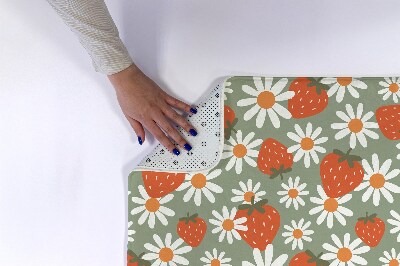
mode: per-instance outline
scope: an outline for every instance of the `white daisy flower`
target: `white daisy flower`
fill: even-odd
[[[381,265],[384,266],[396,266],[400,265],[400,251],[396,256],[396,252],[394,248],[393,249],[392,247],[390,255],[388,251],[383,251],[384,257],[380,257],[379,260],[380,261],[385,264]]]
[[[349,209],[340,205],[347,202],[352,198],[352,194],[347,194],[341,197],[337,198],[331,198],[327,196],[321,185],[318,185],[317,188],[320,198],[315,197],[311,197],[310,200],[312,202],[319,205],[319,206],[312,208],[309,212],[310,216],[315,214],[320,213],[317,219],[316,223],[319,225],[323,223],[326,219],[328,228],[333,228],[334,216],[338,220],[341,225],[345,226],[346,224],[345,216],[349,217],[353,216],[353,212]]]
[[[222,155],[222,159],[230,158],[226,166],[226,171],[231,170],[235,165],[235,170],[237,174],[240,174],[242,171],[243,160],[249,165],[256,168],[257,164],[253,158],[258,158],[258,151],[254,149],[254,148],[262,144],[262,139],[253,140],[255,133],[251,131],[243,140],[242,135],[242,131],[238,130],[236,133],[236,140],[231,136],[228,141],[230,143],[224,145],[224,150]]]
[[[224,258],[225,254],[225,252],[222,252],[218,255],[217,249],[214,248],[212,252],[212,254],[208,251],[205,252],[206,257],[201,257],[200,259],[203,263],[207,263],[202,266],[232,266],[232,265],[228,263],[233,259],[229,258]]]
[[[130,220],[128,224],[128,242],[134,242],[134,240],[133,236],[136,232],[135,230],[131,229],[129,229],[133,224],[132,220],[131,222]]]
[[[251,96],[250,98],[241,99],[236,103],[240,107],[253,105],[244,115],[244,120],[248,121],[254,117],[257,113],[256,126],[260,129],[264,124],[266,115],[267,113],[275,129],[280,127],[280,121],[279,116],[285,119],[290,119],[292,116],[290,112],[278,102],[289,100],[296,94],[292,91],[286,91],[282,93],[288,82],[288,78],[283,78],[279,80],[272,87],[273,78],[265,78],[265,83],[264,85],[261,77],[253,77],[255,89],[247,85],[242,86],[243,91]]]
[[[304,220],[303,218],[296,224],[295,220],[290,221],[292,226],[286,225],[284,225],[284,228],[288,231],[282,232],[282,236],[286,238],[285,242],[285,245],[291,242],[292,242],[292,250],[294,250],[298,247],[301,250],[303,250],[303,240],[309,242],[313,241],[311,240],[313,239],[309,236],[315,232],[312,230],[308,229],[311,224],[310,220],[304,224]]]
[[[396,177],[400,174],[400,169],[394,169],[389,172],[390,167],[392,163],[392,159],[388,159],[380,166],[378,155],[376,153],[372,155],[371,165],[367,160],[363,159],[362,163],[365,173],[363,181],[354,191],[360,191],[366,189],[362,197],[362,201],[365,202],[372,196],[374,205],[378,207],[380,200],[380,194],[382,194],[389,203],[393,203],[394,199],[391,193],[400,193],[400,187],[388,181]]]
[[[399,232],[400,232],[400,218],[400,214],[393,210],[391,210],[390,213],[393,217],[395,219],[390,219],[386,220],[389,221],[387,222],[394,226],[390,231],[391,234],[395,234]],[[397,236],[397,242],[400,242],[400,233]]]
[[[189,265],[189,261],[181,255],[182,255],[191,251],[192,247],[188,246],[184,246],[180,247],[184,242],[180,237],[172,243],[172,234],[167,232],[164,243],[161,239],[157,234],[152,235],[155,243],[156,243],[156,246],[152,244],[148,243],[144,244],[144,247],[150,252],[148,252],[142,256],[142,259],[150,261],[155,260],[152,264],[152,266],[168,266],[185,265]]]
[[[300,178],[301,177],[297,176],[294,181],[294,183],[292,178],[291,176],[288,180],[288,185],[287,185],[283,183],[280,185],[282,186],[284,190],[282,191],[278,191],[277,194],[281,196],[284,196],[280,199],[280,203],[286,202],[285,206],[288,208],[293,204],[294,207],[297,211],[300,203],[301,206],[305,206],[305,202],[304,201],[301,197],[309,194],[309,191],[304,190],[308,184],[304,183],[300,184]]]
[[[239,182],[239,187],[240,185],[241,190],[236,189],[232,189],[232,194],[236,195],[231,198],[232,203],[233,202],[251,203],[251,198],[254,197],[254,200],[257,201],[263,196],[267,193],[266,192],[261,190],[262,191],[258,191],[262,183],[258,182],[253,186],[253,182],[250,178],[249,180],[248,178],[247,185],[242,181]]]
[[[339,140],[350,134],[350,146],[353,150],[356,146],[357,140],[363,147],[367,147],[367,140],[365,136],[367,136],[373,139],[378,139],[379,135],[375,132],[369,129],[379,128],[378,123],[374,122],[367,121],[374,116],[374,112],[370,111],[363,116],[363,104],[359,103],[357,107],[356,114],[350,104],[346,104],[346,108],[347,114],[342,111],[337,111],[335,114],[345,122],[333,123],[330,128],[340,130],[336,134],[334,139]]]
[[[235,220],[235,217],[237,210],[236,208],[233,208],[229,214],[228,207],[223,206],[222,211],[222,215],[213,209],[212,213],[216,219],[209,219],[210,223],[216,226],[212,231],[213,235],[214,234],[220,233],[219,238],[219,242],[222,242],[226,236],[228,243],[231,244],[233,243],[233,237],[238,240],[241,240],[241,237],[237,230],[242,231],[247,231],[248,227],[242,224],[247,221],[247,217],[242,217]]]
[[[215,199],[213,193],[223,193],[223,188],[216,184],[209,181],[217,177],[221,174],[222,170],[220,169],[215,169],[215,170],[198,173],[192,173],[186,175],[185,180],[177,189],[177,191],[182,191],[188,189],[183,198],[184,202],[188,202],[193,196],[194,202],[197,206],[201,206],[202,194],[206,197],[209,202],[214,203]]]
[[[339,77],[337,78],[323,78],[320,82],[324,84],[331,85],[331,86],[327,93],[329,97],[333,96],[336,92],[336,100],[338,103],[342,102],[342,101],[347,90],[354,98],[359,98],[359,92],[355,89],[367,89],[367,85],[362,81],[361,80],[349,77]]]
[[[317,127],[313,132],[312,124],[308,123],[304,132],[297,123],[295,126],[296,133],[290,132],[287,133],[287,136],[294,141],[299,143],[290,147],[286,150],[290,153],[297,151],[292,161],[296,162],[300,161],[304,157],[304,164],[306,168],[310,168],[310,155],[313,160],[315,164],[319,164],[319,158],[316,152],[322,153],[326,153],[326,149],[318,145],[324,143],[329,139],[326,137],[318,137],[322,131],[322,127]]]
[[[366,253],[370,250],[370,246],[364,246],[358,247],[362,242],[361,238],[356,238],[354,241],[350,242],[350,234],[346,233],[344,236],[344,241],[341,243],[340,239],[334,234],[331,235],[332,240],[336,246],[334,246],[328,243],[323,243],[322,247],[329,252],[322,255],[320,259],[331,261],[329,260],[333,260],[330,265],[350,266],[359,265],[367,265],[367,261],[359,255]]]
[[[265,259],[263,259],[261,251],[258,249],[253,249],[253,255],[255,263],[255,264],[245,261],[242,262],[242,266],[284,266],[288,258],[288,254],[282,254],[277,258],[273,261],[273,246],[274,245],[270,244],[269,245],[268,244],[264,253]]]
[[[386,101],[391,95],[393,100],[396,103],[398,103],[398,98],[400,98],[400,77],[394,77],[390,78],[386,77],[383,79],[386,81],[380,81],[379,84],[380,85],[384,87],[385,88],[380,90],[379,89],[378,94],[383,94],[383,100],[385,100]]]
[[[400,144],[399,142],[396,146],[399,150],[400,148]],[[400,161],[400,152],[397,156],[397,160],[398,158]]]
[[[229,88],[231,86],[232,82],[230,82],[226,81],[225,83],[224,94],[224,100],[227,100],[227,96],[226,95],[227,93],[231,94],[233,91],[233,89]]]
[[[138,220],[138,224],[142,225],[147,219],[149,227],[153,229],[156,221],[156,216],[165,227],[168,223],[168,222],[165,216],[171,217],[175,215],[174,211],[162,205],[167,203],[173,199],[173,194],[169,194],[161,198],[153,198],[149,197],[144,187],[141,184],[138,188],[140,194],[143,198],[136,197],[132,197],[133,202],[140,205],[139,207],[136,207],[131,210],[131,215],[135,215],[141,213],[142,213]]]

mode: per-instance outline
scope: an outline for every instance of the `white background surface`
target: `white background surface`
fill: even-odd
[[[89,58],[73,34],[45,1],[12,1],[0,0],[0,265],[64,266],[111,266],[124,265],[126,240],[127,176],[135,165],[156,142],[150,141],[141,148],[136,142],[136,138],[120,111],[111,86],[105,76],[94,72]],[[191,103],[195,102],[221,78],[230,75],[311,76],[349,75],[362,76],[400,75],[400,2],[396,0],[378,1],[366,0],[248,1],[217,0],[153,1],[124,0],[107,2],[121,35],[137,65],[167,91]]]

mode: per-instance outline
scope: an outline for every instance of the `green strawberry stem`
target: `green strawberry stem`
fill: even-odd
[[[280,176],[282,181],[283,179],[283,173],[287,173],[291,171],[293,169],[289,167],[289,168],[284,169],[284,165],[281,165],[279,169],[273,168],[271,168],[271,170],[273,173],[274,174],[270,175],[270,179],[273,179],[277,177],[278,176]]]
[[[150,266],[150,262],[146,260],[144,260],[143,261],[142,256],[147,253],[146,252],[142,252],[138,257],[132,250],[128,250],[127,254],[128,253],[133,258],[127,263],[138,263],[138,266]]]
[[[319,78],[317,79],[309,77],[308,79],[312,81],[308,84],[308,87],[316,87],[316,91],[319,96],[323,90],[327,91],[329,89],[328,85],[324,84],[321,83],[322,78]]]
[[[347,161],[347,162],[351,169],[352,168],[354,167],[354,162],[356,161],[360,161],[363,159],[359,156],[355,155],[350,155],[350,151],[351,153],[352,149],[350,149],[346,152],[348,153],[343,153],[343,152],[337,149],[334,149],[333,152],[334,154],[339,155],[338,163],[339,162]]]
[[[256,210],[260,213],[265,213],[265,209],[262,207],[268,203],[268,200],[266,199],[262,199],[256,203],[254,202],[255,198],[253,195],[251,198],[251,204],[243,204],[238,206],[238,209],[241,210],[248,210],[247,214],[250,215],[252,214],[254,210]]]
[[[187,224],[191,221],[195,223],[196,223],[196,219],[198,216],[198,214],[196,213],[190,216],[189,213],[190,212],[188,212],[186,217],[183,217],[178,220],[180,221],[184,221],[186,225]]]
[[[231,135],[231,133],[232,131],[236,133],[238,131],[233,127],[237,124],[238,120],[239,119],[235,118],[234,119],[232,123],[229,121],[228,120],[226,121],[227,127],[225,130],[224,134],[226,139],[229,139]]]
[[[321,259],[320,257],[323,255],[323,252],[319,253],[316,257],[310,250],[306,250],[305,252],[308,256],[312,257],[306,262],[311,263],[315,263],[316,266],[328,266],[329,264],[329,262]]]
[[[375,221],[376,216],[377,218],[377,214],[375,213],[371,215],[368,215],[368,212],[366,212],[366,216],[365,217],[361,217],[356,220],[360,221],[364,221],[364,224],[367,224],[369,222],[374,223]]]

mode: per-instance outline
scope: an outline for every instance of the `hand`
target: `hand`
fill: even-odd
[[[165,92],[153,81],[144,74],[136,65],[132,64],[130,67],[120,72],[107,76],[116,90],[117,99],[124,114],[138,137],[139,145],[145,141],[145,134],[144,127],[153,134],[155,138],[171,152],[177,155],[180,154],[179,149],[173,144],[169,138],[173,139],[179,146],[188,150],[192,148],[180,134],[170,120],[180,126],[191,135],[196,136],[197,132],[190,123],[174,110],[173,107],[186,112],[195,114],[197,110],[189,105],[169,95]]]

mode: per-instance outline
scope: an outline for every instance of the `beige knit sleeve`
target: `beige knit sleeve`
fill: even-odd
[[[119,36],[118,30],[109,12],[104,0],[47,0],[60,16],[73,32],[77,35],[80,42],[89,54],[91,58],[95,71],[109,75],[119,72],[130,66],[133,62],[125,46]]]

